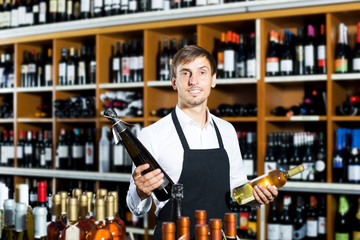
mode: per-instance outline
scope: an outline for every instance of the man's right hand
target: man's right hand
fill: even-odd
[[[149,168],[149,164],[144,164],[135,168],[133,173],[132,176],[134,180],[134,182],[137,187],[137,193],[141,200],[143,200],[149,197],[154,189],[158,188],[163,182],[164,181],[163,179],[164,175],[159,168],[143,175],[142,176],[142,172]]]

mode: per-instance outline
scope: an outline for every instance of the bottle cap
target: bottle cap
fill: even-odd
[[[79,188],[75,188],[74,190],[73,188],[72,195],[74,198],[78,198],[82,193],[82,190]]]
[[[7,187],[5,186],[0,186],[0,210],[3,210],[4,208],[4,201],[8,199],[9,195],[9,191]]]
[[[47,211],[46,207],[35,207],[33,211],[34,219],[34,235],[35,239],[39,239],[42,237],[47,236]]]
[[[63,191],[58,193],[60,195],[61,201],[61,213],[66,213],[67,211],[67,202],[68,196],[67,192]]]
[[[97,198],[104,198],[107,194],[107,189],[99,189],[97,192]]]
[[[45,181],[43,182],[38,182],[38,202],[45,202],[47,201],[46,196],[46,188],[47,186]]]
[[[79,199],[80,208],[79,209],[79,217],[84,218],[86,217],[88,212],[87,213],[88,209],[88,199],[87,195],[84,194],[80,196]]]
[[[106,218],[113,217],[114,217],[114,203],[115,199],[114,196],[110,195],[107,195],[105,198],[106,212],[105,214]]]
[[[295,175],[304,171],[304,166],[301,164],[302,165],[298,165],[298,166],[288,170],[287,172],[288,172],[289,177],[291,177]]]
[[[162,239],[175,240],[175,223],[171,222],[164,222],[162,225]]]
[[[15,231],[17,232],[21,232],[27,229],[27,215],[28,205],[27,205],[24,203],[16,203],[15,212]]]
[[[52,215],[55,216],[60,216],[61,212],[60,213],[61,209],[61,198],[59,194],[56,194],[52,196]]]
[[[180,216],[182,217],[178,217],[177,222],[177,237],[178,239],[189,240],[190,238],[190,234],[189,230],[190,224],[190,218],[188,217]]]
[[[103,198],[97,198],[95,201],[95,221],[99,221],[98,222],[106,220],[105,219],[105,202]]]
[[[210,239],[214,240],[221,239],[222,239],[222,230],[221,232],[222,226],[222,220],[220,219],[210,219],[209,223],[210,231]]]
[[[195,227],[195,238],[200,240],[205,239],[203,240],[208,239],[209,229],[207,224],[197,224]]]
[[[172,186],[171,195],[171,197],[174,199],[182,199],[184,198],[183,191],[183,184],[179,183],[177,183]]]
[[[236,235],[236,228],[237,218],[235,213],[226,213],[225,216],[225,235],[228,237],[235,237]]]
[[[196,210],[195,213],[195,220],[196,224],[206,224],[206,211],[204,210]]]
[[[88,191],[83,194],[86,194],[88,198],[88,206],[87,204],[88,208],[88,214],[92,216],[93,214],[93,193],[89,191]]]
[[[28,184],[19,184],[19,202],[24,203],[27,205],[29,205],[29,188]]]
[[[76,198],[70,198],[68,202],[68,219],[69,221],[74,222],[78,220],[78,199]]]
[[[14,226],[15,224],[15,203],[14,199],[6,199],[4,202],[4,225],[7,226]]]

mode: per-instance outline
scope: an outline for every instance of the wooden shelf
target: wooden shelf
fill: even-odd
[[[81,171],[59,170],[48,169],[24,168],[0,167],[0,174],[9,175],[23,176],[34,177],[44,177],[44,176],[52,178],[81,179],[85,180],[100,181],[125,182],[130,182],[131,173],[103,173],[87,171]]]
[[[0,118],[0,123],[14,123],[14,119],[12,119]]]
[[[285,117],[271,116],[267,116],[269,117],[265,117],[265,121],[270,122],[307,122],[322,121],[326,121],[328,117],[324,116],[299,116]]]
[[[57,86],[54,88],[58,91],[76,91],[91,90],[95,90],[96,88],[96,84],[89,84],[87,85],[80,85],[64,86]]]
[[[148,87],[171,87],[172,85],[171,86],[171,81],[169,80],[170,81],[165,81],[155,80],[153,81],[148,81],[147,84]]]
[[[255,122],[257,121],[257,117],[221,117],[221,119],[222,119],[229,122]]]
[[[232,84],[230,85],[243,84],[256,84],[258,80],[255,78],[237,78],[235,79],[216,79],[216,84],[219,85],[227,85]]]
[[[25,87],[20,87],[15,90],[18,92],[49,92],[53,91],[53,87],[51,86],[47,87],[29,87],[23,88]]]
[[[113,83],[99,84],[99,88],[102,89],[120,89],[137,88],[143,88],[144,86],[144,82],[134,82],[130,83]]]
[[[18,122],[23,123],[52,123],[53,119],[51,118],[17,118]]]
[[[309,75],[291,76],[279,76],[269,77],[265,77],[265,82],[268,83],[278,83],[303,82],[325,81],[327,81],[327,75],[323,74],[324,75]]]
[[[95,123],[97,119],[95,118],[56,118],[56,122],[61,123]]]
[[[13,93],[14,93],[14,88],[0,88],[0,93],[8,94]]]
[[[348,80],[360,80],[360,73],[348,73],[344,74],[333,74],[331,75],[331,79],[335,81]]]
[[[331,119],[333,121],[360,121],[360,116],[332,116]]]

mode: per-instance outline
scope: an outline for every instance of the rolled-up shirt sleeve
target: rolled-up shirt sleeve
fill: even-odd
[[[140,216],[146,213],[150,210],[152,204],[152,200],[151,197],[149,197],[143,200],[141,200],[137,193],[136,186],[134,182],[134,180],[131,176],[129,189],[127,193],[126,201],[129,208],[132,213],[138,216]],[[146,129],[143,129],[140,133],[138,137],[138,138],[142,143],[148,150],[151,154],[152,150],[151,141],[151,137],[149,133]],[[135,166],[133,163],[132,172],[132,174],[135,168]]]

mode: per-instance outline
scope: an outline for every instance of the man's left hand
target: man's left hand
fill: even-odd
[[[274,198],[278,196],[278,191],[275,187],[268,185],[267,184],[266,188],[262,185],[258,185],[260,186],[255,186],[254,189],[253,193],[255,198],[259,204],[267,204],[274,201]]]

